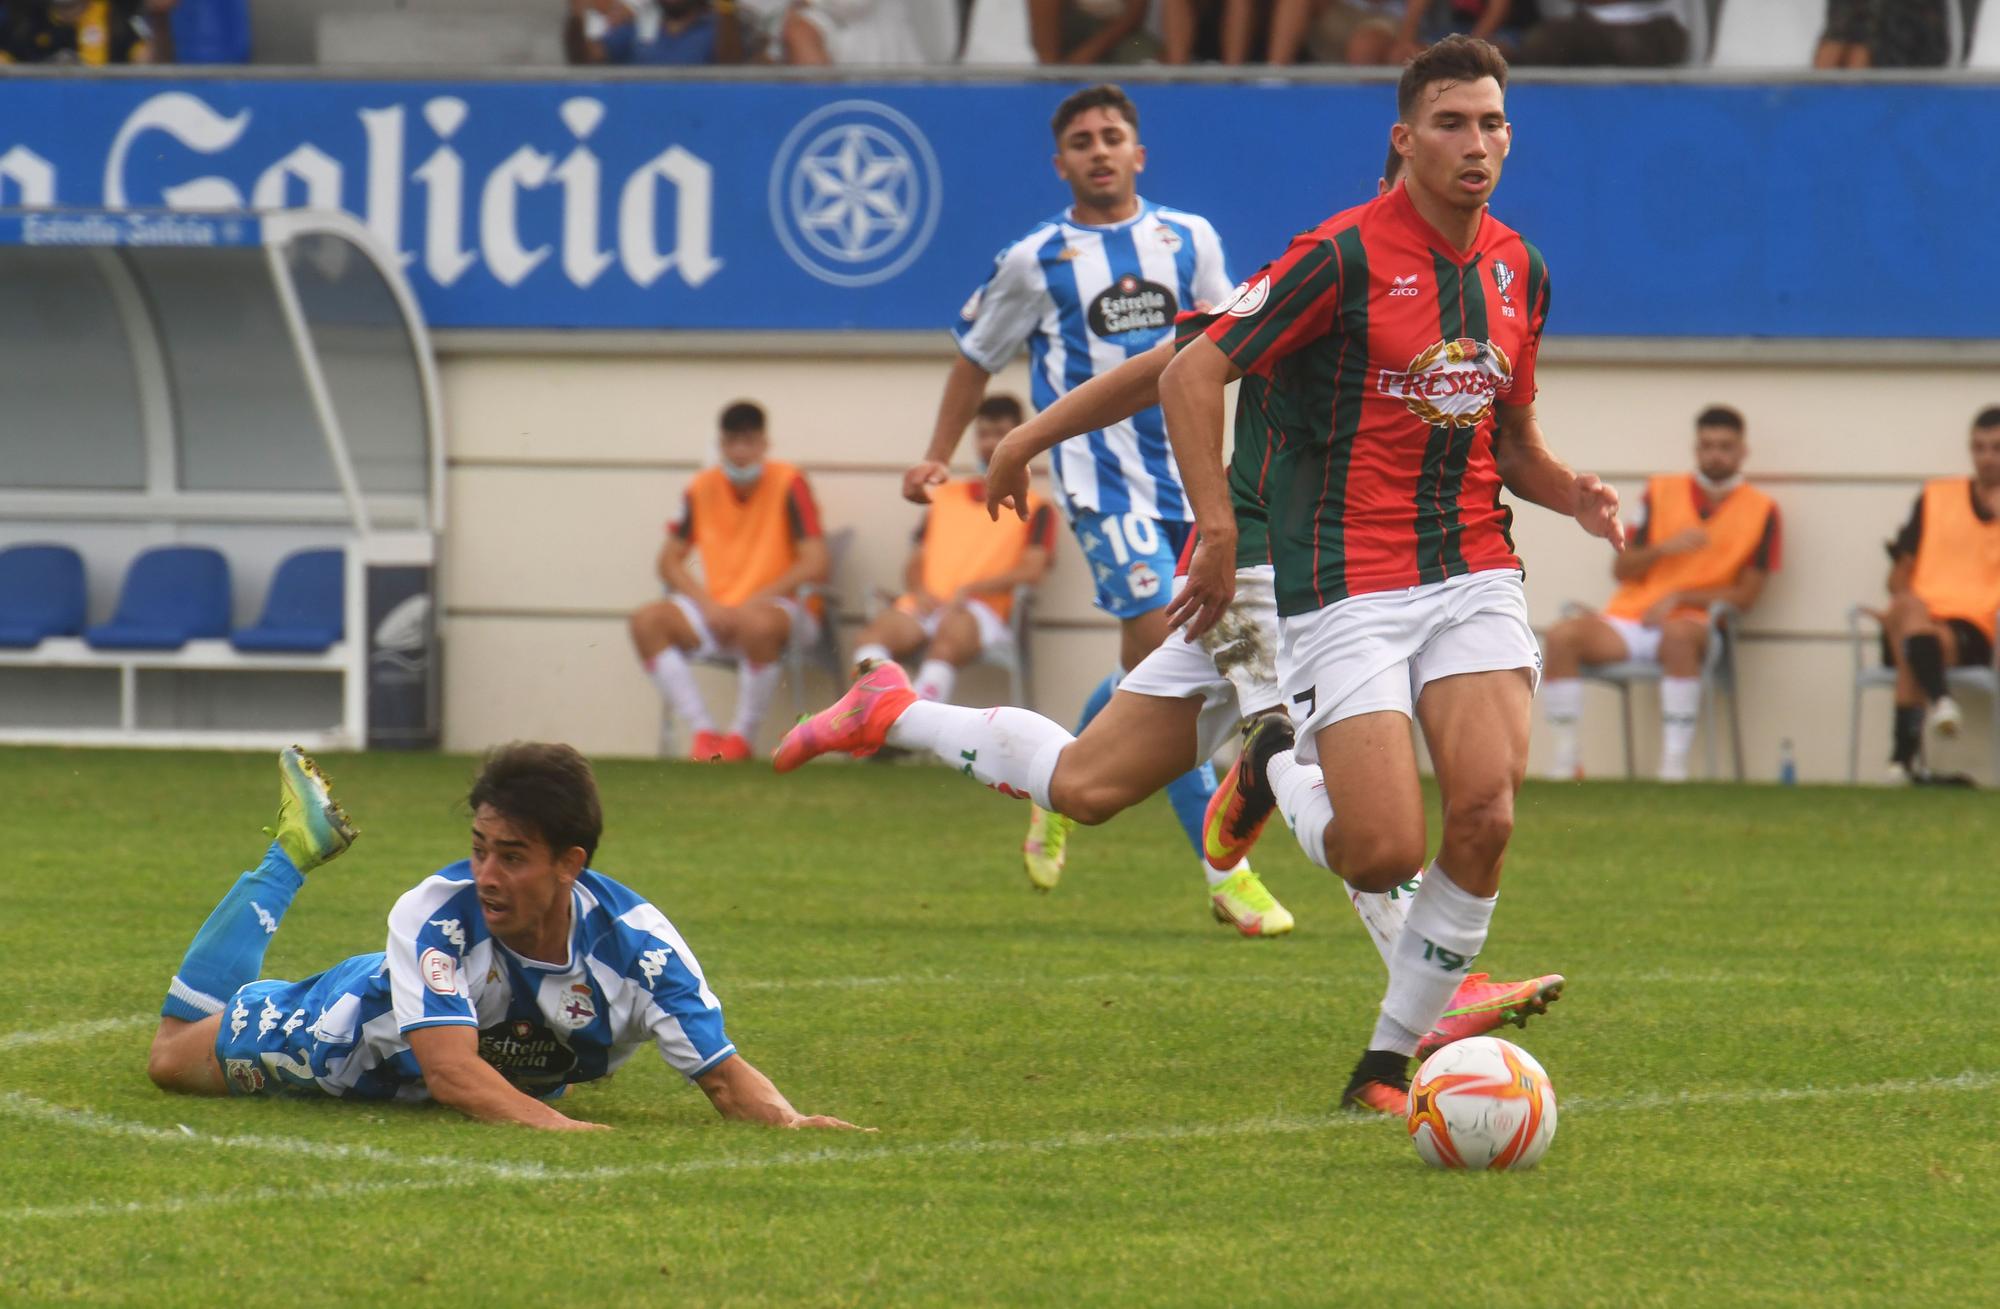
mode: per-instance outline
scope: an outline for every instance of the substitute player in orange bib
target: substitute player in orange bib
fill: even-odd
[[[1616,492],[1554,459],[1534,418],[1535,362],[1549,305],[1549,279],[1539,252],[1486,211],[1512,140],[1504,102],[1507,62],[1485,41],[1451,36],[1418,55],[1403,71],[1391,140],[1406,162],[1404,185],[1299,235],[1283,255],[1242,286],[1205,334],[1180,351],[1159,384],[1169,430],[1201,536],[1169,618],[1192,641],[1214,627],[1234,599],[1238,535],[1221,458],[1225,386],[1247,372],[1270,370],[1286,435],[1269,513],[1281,637],[1279,668],[1298,742],[1241,779],[1245,792],[1268,788],[1309,858],[1366,892],[1402,883],[1429,853],[1411,718],[1423,726],[1443,800],[1443,838],[1396,942],[1380,1018],[1341,1098],[1348,1107],[1399,1114],[1406,1110],[1408,1061],[1485,945],[1525,760],[1539,659],[1501,490],[1573,517],[1586,531],[1623,546]]]
[[[1894,766],[1908,781],[1965,784],[1962,775],[1933,775],[1922,759],[1922,735],[1926,726],[1943,737],[1957,735],[1963,714],[1949,693],[1944,671],[1951,667],[1993,664],[1997,613],[2000,609],[2000,406],[1991,406],[1975,416],[1970,439],[1974,476],[1933,479],[1926,483],[1897,537],[1891,543],[1890,605],[1884,617],[1885,658],[1897,668],[1894,729]]]
[[[1565,619],[1547,631],[1543,713],[1555,741],[1547,776],[1558,781],[1579,777],[1578,730],[1583,704],[1582,666],[1630,660],[1661,667],[1662,748],[1658,776],[1662,781],[1684,781],[1700,705],[1702,664],[1711,638],[1709,606],[1719,601],[1747,612],[1781,561],[1780,515],[1773,499],[1743,479],[1742,467],[1748,451],[1743,417],[1733,408],[1714,404],[1696,417],[1696,471],[1651,478],[1627,548],[1614,561],[1614,576],[1622,584],[1602,612]]]

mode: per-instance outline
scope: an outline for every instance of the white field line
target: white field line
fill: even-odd
[[[1006,1154],[1042,1154],[1136,1144],[1321,1132],[1375,1126],[1380,1119],[1328,1112],[1311,1115],[1266,1116],[1216,1124],[1180,1124],[1102,1132],[1081,1132],[1024,1140],[969,1139],[848,1149],[827,1147],[762,1156],[736,1156],[569,1169],[399,1156],[384,1150],[298,1141],[282,1146],[297,1154],[323,1154],[430,1170],[430,1176],[407,1180],[355,1182],[118,1202],[98,1201],[0,1210],[0,1223],[166,1214],[246,1203],[297,1203],[372,1194],[475,1187],[493,1181],[529,1177],[539,1182],[595,1182],[643,1177],[670,1177],[712,1172],[748,1172],[810,1166]],[[1698,1090],[1613,1097],[1575,1097],[1562,1104],[1564,1115],[1633,1112],[1988,1090],[2000,1085],[2000,1071],[1967,1071],[1951,1077],[1904,1079],[1850,1085]],[[16,1113],[79,1130],[218,1147],[268,1149],[286,1139],[242,1136],[212,1138],[118,1120],[90,1111],[68,1110],[16,1094],[0,1097],[0,1113]]]
[[[132,1015],[126,1017],[101,1019],[80,1022],[39,1030],[0,1033],[0,1050],[10,1050],[41,1045],[73,1042],[158,1022],[157,1015]]]

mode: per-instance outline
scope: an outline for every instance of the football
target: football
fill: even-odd
[[[1556,1132],[1558,1114],[1554,1090],[1543,1067],[1522,1048],[1496,1037],[1480,1036],[1449,1044],[1424,1061],[1410,1087],[1407,1127],[1419,1155],[1433,1167],[1473,1170],[1529,1168],[1542,1157]]]

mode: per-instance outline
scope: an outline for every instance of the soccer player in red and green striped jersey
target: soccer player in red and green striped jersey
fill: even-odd
[[[1309,857],[1366,893],[1403,883],[1429,852],[1410,720],[1422,724],[1444,800],[1443,839],[1397,940],[1379,1021],[1342,1099],[1358,1108],[1403,1112],[1409,1058],[1446,1008],[1486,939],[1525,759],[1539,651],[1530,627],[1502,491],[1575,517],[1587,531],[1622,545],[1615,492],[1553,458],[1534,419],[1535,363],[1549,304],[1548,274],[1538,251],[1486,211],[1512,139],[1503,99],[1508,66],[1489,43],[1452,36],[1415,57],[1403,72],[1391,142],[1406,164],[1403,186],[1306,231],[1229,301],[1205,335],[1181,350],[1160,381],[1161,402],[1202,537],[1168,618],[1195,640],[1219,620],[1233,596],[1239,533],[1221,460],[1224,386],[1245,373],[1268,372],[1285,428],[1280,475],[1272,476],[1269,532],[1281,629],[1280,670],[1298,742],[1243,785],[1268,789]]]

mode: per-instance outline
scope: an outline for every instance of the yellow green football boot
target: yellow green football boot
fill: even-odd
[[[1245,862],[1223,880],[1210,887],[1211,906],[1216,920],[1232,925],[1243,935],[1253,937],[1272,937],[1290,932],[1294,926],[1293,915],[1279,903]]]
[[[1035,889],[1045,892],[1052,890],[1059,883],[1066,857],[1066,843],[1075,822],[1063,815],[1045,810],[1031,802],[1031,822],[1022,846],[1025,871]]]
[[[281,779],[280,802],[275,826],[262,829],[273,838],[302,875],[340,855],[359,834],[341,805],[331,795],[330,780],[297,745],[282,750],[278,760]]]

